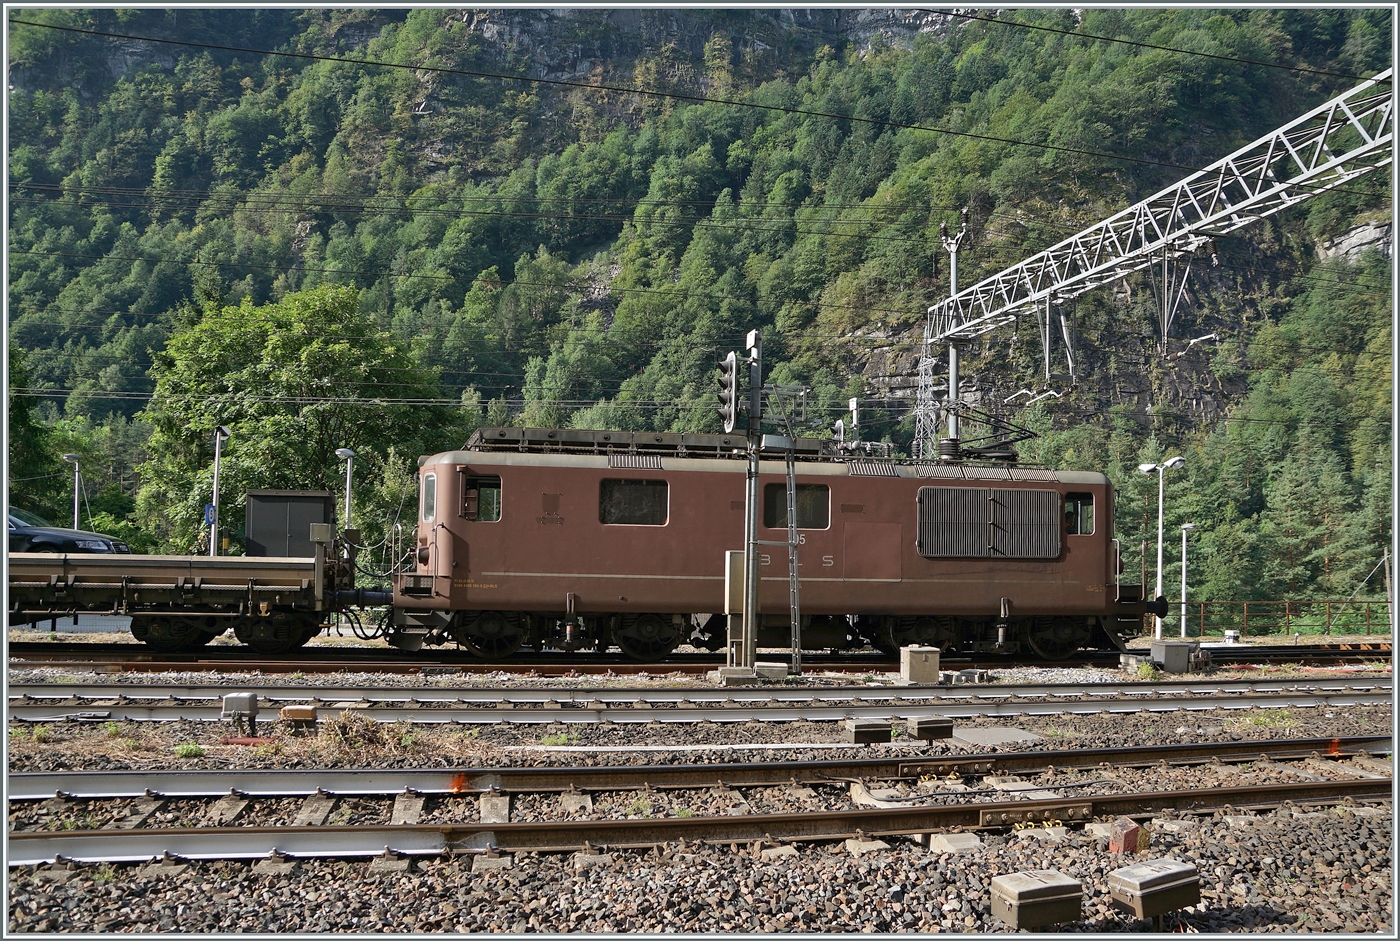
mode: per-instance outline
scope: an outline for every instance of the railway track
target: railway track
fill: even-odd
[[[410,674],[428,672],[490,673],[527,669],[541,676],[566,676],[572,674],[628,674],[650,672],[702,674],[723,664],[723,656],[713,654],[674,654],[662,661],[643,663],[621,655],[595,654],[551,658],[551,652],[487,662],[463,651],[405,654],[382,648],[304,647],[293,660],[250,657],[246,648],[210,646],[194,654],[164,654],[137,644],[117,643],[16,641],[9,645],[11,666],[33,669],[60,668],[107,672],[152,672],[237,670],[270,673],[328,673],[348,671]],[[1293,662],[1311,666],[1353,665],[1391,659],[1390,643],[1262,647],[1236,646],[1211,648],[1213,663],[1232,664]],[[1021,666],[1090,667],[1115,668],[1119,663],[1119,651],[1093,651],[1055,662],[945,657],[941,662],[950,669],[1002,669]],[[806,670],[855,673],[899,671],[899,662],[880,653],[836,655],[809,653],[802,657]],[[784,660],[779,653],[770,658]]]
[[[479,689],[270,686],[239,688],[224,686],[137,686],[118,683],[10,686],[10,719],[30,722],[77,721],[217,721],[223,718],[222,697],[232,692],[253,691],[272,708],[294,704],[313,705],[319,720],[347,711],[374,721],[438,724],[660,723],[834,721],[845,719],[897,719],[931,716],[953,717],[1231,710],[1390,704],[1394,689],[1389,679],[1336,679],[1332,680],[1194,681],[1155,683],[1052,684],[1010,686],[785,688],[717,690],[701,689]]]
[[[1389,800],[1391,762],[1374,759],[1365,750],[1390,752],[1389,737],[1372,737],[1008,754],[982,757],[621,768],[526,768],[459,771],[158,772],[11,775],[12,826],[8,848],[12,867],[50,861],[127,862],[157,859],[232,859],[471,854],[651,847],[680,842],[773,845],[786,842],[919,835],[950,829],[1002,829],[1031,822],[1083,823],[1101,817],[1259,810],[1294,804]],[[1133,768],[1172,769],[1208,765],[1227,781],[1245,774],[1227,762],[1246,762],[1257,782],[1245,787],[1134,791],[1112,776]],[[105,815],[103,801],[138,801],[116,825],[95,829],[51,827],[43,821],[71,809],[89,820]],[[366,797],[380,799],[379,823],[325,824],[338,800],[363,802]],[[726,814],[651,816],[651,796],[664,790],[688,806],[731,806]],[[183,801],[179,819],[191,817],[190,800],[213,826],[148,826],[168,804]],[[780,812],[753,813],[763,788],[778,789],[791,807]],[[291,797],[302,802],[261,815],[248,805]],[[228,826],[239,818],[278,819],[279,813],[288,823]],[[542,793],[530,811],[513,816],[512,806]],[[1052,776],[1048,781],[1008,783],[1007,775]],[[435,822],[421,820],[428,800],[434,801]],[[1078,771],[1091,772],[1084,781],[1071,780]],[[621,791],[629,796],[608,802],[609,794]]]
[[[1387,735],[1334,738],[1303,738],[1266,742],[1228,742],[1164,745],[1147,748],[1110,748],[1023,752],[968,756],[858,758],[801,762],[725,763],[682,765],[487,768],[483,769],[151,770],[92,773],[78,771],[13,773],[7,777],[10,801],[43,800],[59,794],[70,800],[137,798],[219,798],[234,792],[249,797],[400,795],[405,792],[427,795],[556,792],[655,788],[752,787],[874,778],[883,780],[1000,774],[1040,774],[1049,769],[1093,769],[1105,764],[1118,768],[1159,766],[1186,767],[1207,763],[1252,761],[1266,755],[1272,761],[1307,759],[1318,753],[1334,760],[1393,752],[1393,739]]]

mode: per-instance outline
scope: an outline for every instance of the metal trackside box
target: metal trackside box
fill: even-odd
[[[1030,929],[1079,920],[1082,914],[1083,887],[1077,880],[1063,873],[1050,870],[1041,870],[1008,874],[995,877],[991,880],[992,912],[995,917],[1014,929]]]
[[[331,493],[323,491],[252,490],[246,494],[246,552],[248,556],[310,558],[316,553],[309,537],[311,524],[331,524],[335,519],[335,500]]]
[[[1199,874],[1196,865],[1172,859],[1165,858],[1142,862],[1110,872],[1108,882],[1114,907],[1140,918],[1154,917],[1197,904],[1201,901]]]
[[[851,743],[862,744],[890,743],[892,735],[892,729],[889,722],[875,719],[850,718],[845,721],[846,741]]]
[[[924,740],[930,743],[934,740],[951,738],[953,734],[953,719],[939,716],[928,716],[926,717],[911,717],[907,719],[907,733],[911,738]]]

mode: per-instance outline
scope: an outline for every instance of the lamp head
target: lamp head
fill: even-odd
[[[77,464],[80,459],[80,455],[72,453],[67,453],[61,456],[65,462]]]
[[[1163,466],[1165,469],[1176,469],[1185,465],[1185,459],[1181,456],[1174,456],[1166,461]]]
[[[348,460],[354,457],[355,453],[352,449],[346,448],[338,448],[335,452],[336,456],[344,460]]]
[[[227,439],[231,437],[231,431],[226,426],[218,425],[215,432],[216,437]]]
[[[1138,472],[1145,474],[1149,474],[1159,469],[1158,465],[1151,463],[1143,463],[1138,466]]]
[[[1193,523],[1186,523],[1182,524],[1181,528],[1183,532],[1190,531],[1196,529],[1197,525]]]

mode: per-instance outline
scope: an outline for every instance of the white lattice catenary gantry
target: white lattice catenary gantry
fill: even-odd
[[[928,340],[933,343],[972,339],[1033,310],[1036,302],[1045,298],[1068,299],[1147,267],[1164,252],[1171,256],[1187,255],[1213,236],[1224,235],[1391,163],[1393,156],[1393,103],[1391,70],[1387,70],[1182,181],[1024,261],[978,283],[929,308]]]

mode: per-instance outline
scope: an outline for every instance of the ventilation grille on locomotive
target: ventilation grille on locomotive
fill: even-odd
[[[642,454],[609,452],[608,457],[610,468],[650,469],[662,470],[661,456],[657,454]]]
[[[848,474],[854,476],[898,477],[899,475],[896,467],[893,463],[867,460],[852,460],[847,462]]]
[[[1039,490],[946,487],[923,487],[918,493],[918,534],[917,551],[925,558],[1054,558],[1059,557],[1061,545],[1060,493],[1055,491]]]

